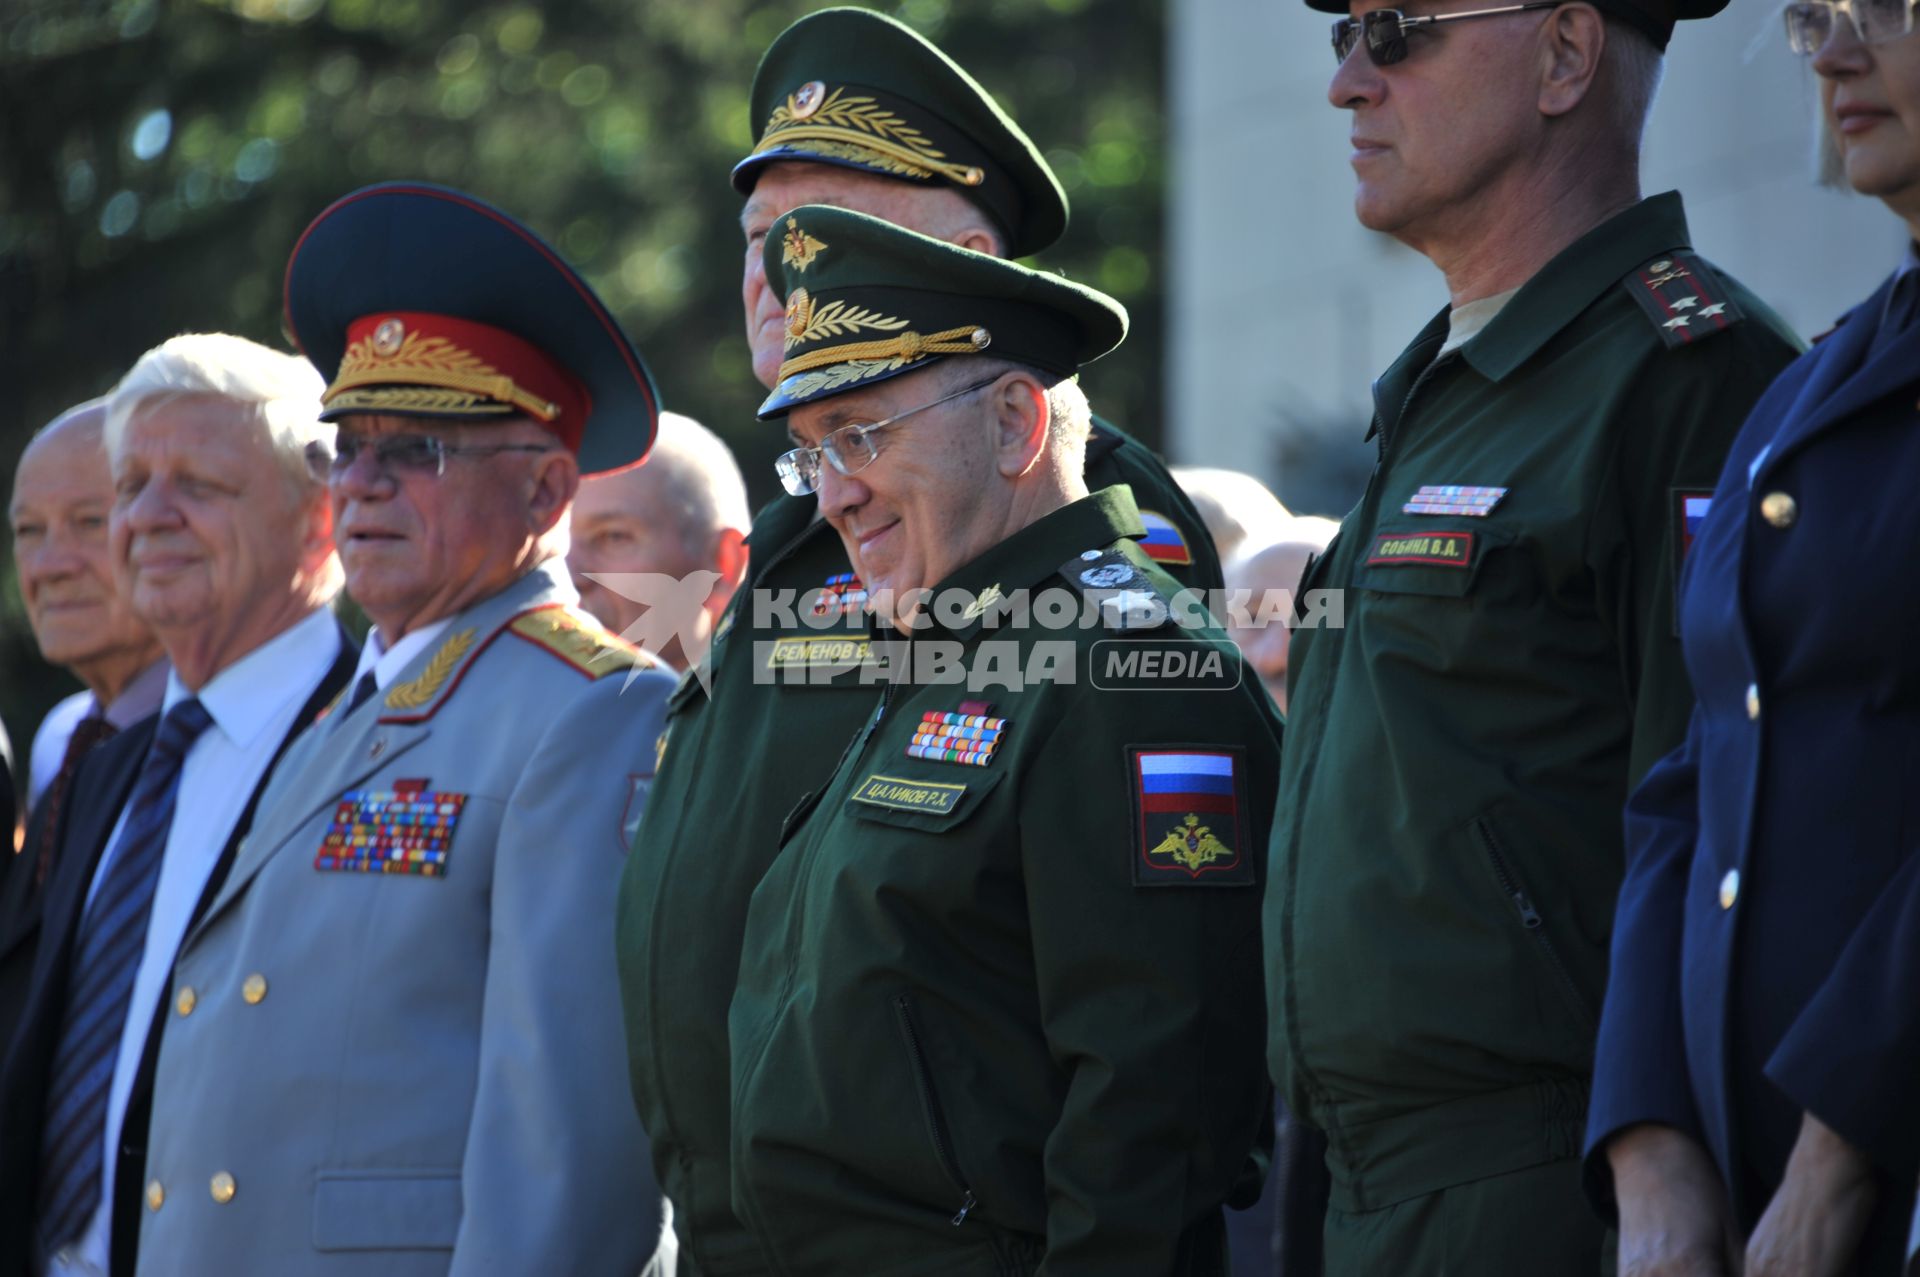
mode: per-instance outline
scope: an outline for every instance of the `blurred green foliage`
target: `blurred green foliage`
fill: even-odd
[[[527,220],[581,268],[627,326],[657,375],[665,404],[709,423],[735,446],[758,502],[773,495],[773,433],[751,418],[761,393],[750,372],[737,292],[742,249],[729,170],[753,140],[746,96],[759,53],[787,24],[823,0],[552,0],[475,4],[459,0],[8,0],[0,9],[0,371],[10,395],[0,418],[0,479],[10,493],[13,464],[29,433],[69,404],[105,391],[141,352],[179,331],[226,330],[281,345],[280,283],[287,254],[304,223],[339,194],[380,179],[425,178],[470,190]],[[1117,295],[1132,309],[1133,335],[1122,354],[1093,367],[1085,381],[1097,410],[1155,444],[1161,364],[1162,3],[1158,0],[887,0],[874,4],[934,38],[993,91],[1048,154],[1073,202],[1072,228],[1044,263]],[[20,753],[45,707],[75,685],[36,659],[7,558],[0,595],[0,706]]]

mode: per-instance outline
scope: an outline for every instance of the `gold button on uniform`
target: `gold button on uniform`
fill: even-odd
[[[1797,503],[1793,497],[1784,492],[1777,491],[1765,495],[1760,504],[1760,510],[1763,518],[1774,528],[1785,529],[1793,525],[1797,518]]]
[[[1749,684],[1746,692],[1745,703],[1746,711],[1750,720],[1757,720],[1761,712],[1760,696],[1757,684]]]
[[[248,976],[242,984],[242,996],[245,1002],[250,1005],[256,1005],[262,1001],[266,995],[268,986],[265,977],[257,972]]]
[[[183,986],[178,992],[176,1000],[176,1010],[178,1015],[182,1017],[190,1016],[197,1004],[197,993],[191,986]]]
[[[145,1197],[150,1212],[158,1212],[161,1208],[165,1199],[164,1187],[156,1178],[147,1185]]]
[[[1737,900],[1740,884],[1740,875],[1738,869],[1729,869],[1721,881],[1719,891],[1719,903],[1723,910],[1731,909]]]
[[[210,1181],[210,1190],[213,1200],[218,1204],[228,1204],[236,1194],[236,1184],[232,1175],[224,1171],[215,1174]]]

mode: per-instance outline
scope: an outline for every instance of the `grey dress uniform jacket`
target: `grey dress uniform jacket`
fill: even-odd
[[[350,710],[343,700],[290,748],[223,888],[184,942],[175,969],[153,1099],[139,1271],[144,1277],[323,1274],[632,1277],[649,1260],[660,1219],[645,1139],[629,1099],[613,951],[613,893],[650,779],[672,677],[579,612],[562,564],[555,560],[460,615],[390,685]]]

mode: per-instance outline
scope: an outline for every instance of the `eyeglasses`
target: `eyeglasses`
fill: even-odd
[[[876,422],[843,426],[829,433],[817,447],[807,446],[795,448],[775,458],[775,468],[786,491],[793,496],[803,496],[818,490],[822,455],[841,475],[850,477],[870,465],[878,455],[878,444],[873,435],[913,415],[949,402],[993,384],[1000,378],[996,375],[930,402]]]
[[[343,431],[338,432],[331,455],[322,443],[309,443],[305,455],[310,472],[322,483],[346,475],[363,451],[370,452],[375,470],[388,475],[409,474],[438,477],[444,474],[448,456],[480,456],[511,452],[541,453],[553,450],[549,445],[523,444],[454,445],[429,434],[395,434],[372,438]]]
[[[1332,23],[1332,46],[1338,62],[1344,64],[1363,34],[1369,58],[1375,66],[1385,67],[1403,61],[1408,53],[1407,33],[1418,28],[1457,21],[1559,7],[1565,0],[1535,0],[1529,3],[1465,12],[1410,17],[1396,9],[1373,10],[1357,18],[1343,18]]]
[[[1797,55],[1812,56],[1818,53],[1832,36],[1836,12],[1845,12],[1862,44],[1881,44],[1912,33],[1914,8],[1910,0],[1806,0],[1786,5],[1784,13],[1789,46]]]

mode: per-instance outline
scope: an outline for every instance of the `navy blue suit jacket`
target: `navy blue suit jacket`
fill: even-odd
[[[1604,1140],[1634,1122],[1665,1122],[1699,1138],[1721,1167],[1741,1228],[1751,1230],[1780,1180],[1804,1111],[1839,1131],[1910,1192],[1920,1154],[1920,780],[1920,329],[1868,356],[1891,280],[1774,382],[1743,426],[1683,570],[1680,612],[1685,658],[1697,699],[1686,743],[1651,770],[1628,804],[1626,876],[1620,897],[1588,1133],[1590,1182],[1605,1193]],[[1795,516],[1782,527],[1761,513],[1773,493],[1792,498]]]

